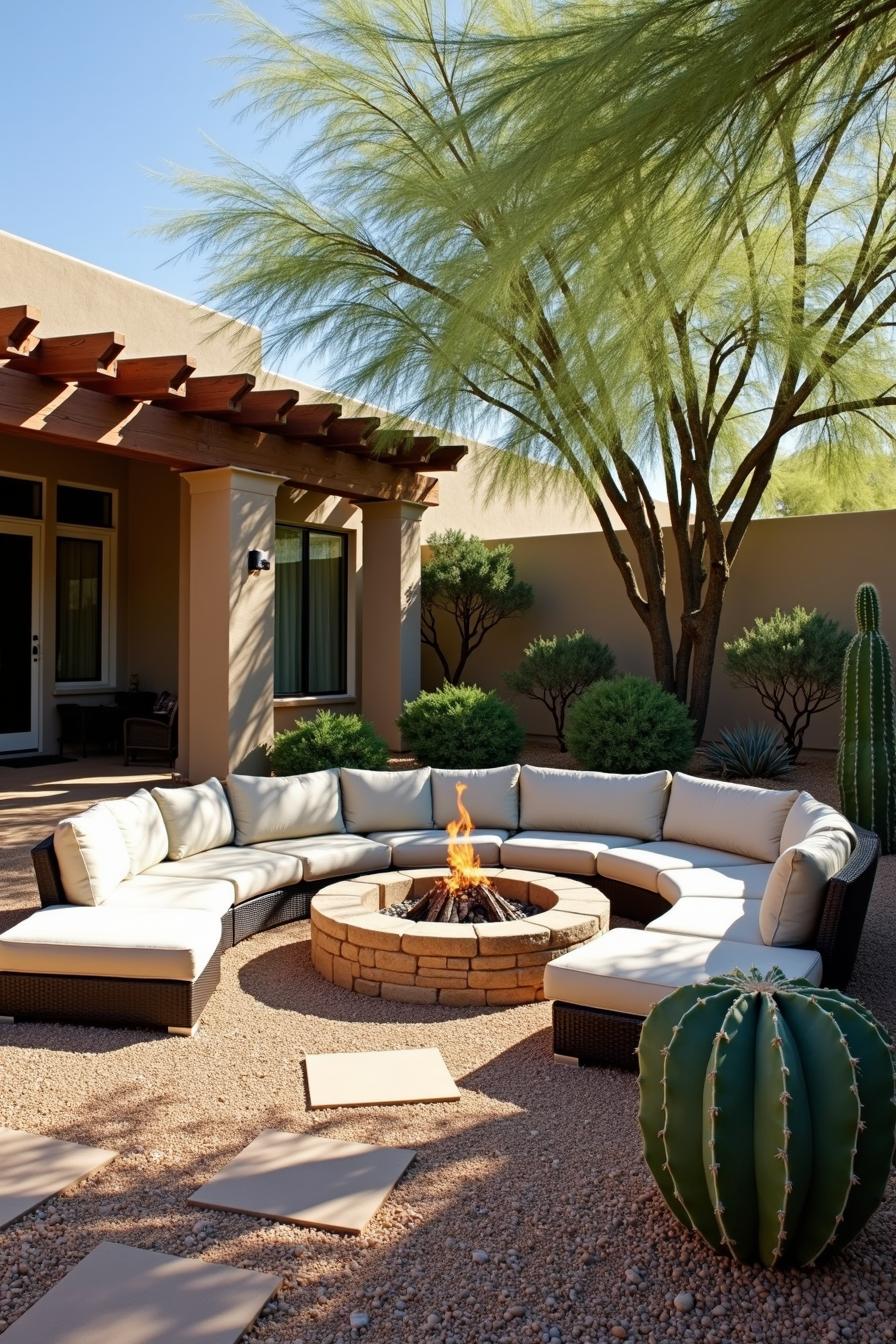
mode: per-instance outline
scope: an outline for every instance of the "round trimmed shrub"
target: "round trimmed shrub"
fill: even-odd
[[[639,773],[662,769],[674,772],[685,767],[690,761],[695,745],[694,725],[684,705],[675,697],[647,678],[625,676],[620,678],[597,682],[588,688],[573,705],[567,717],[566,738],[570,751],[584,768],[614,773]]]
[[[339,767],[386,770],[390,751],[386,744],[377,734],[370,723],[356,714],[339,714],[322,709],[313,719],[297,720],[294,728],[276,734],[269,752],[273,774],[283,776]]]
[[[446,682],[440,689],[423,693],[407,703],[397,722],[407,746],[421,764],[441,768],[484,768],[504,765],[516,760],[525,736],[524,731],[513,709],[493,691],[486,691],[475,685],[453,685]]]

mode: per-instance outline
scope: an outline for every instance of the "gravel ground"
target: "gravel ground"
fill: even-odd
[[[222,983],[192,1041],[130,1031],[23,1024],[0,1027],[0,1124],[117,1149],[121,1156],[101,1173],[0,1233],[0,1332],[102,1239],[278,1273],[284,1289],[245,1339],[270,1344],[345,1344],[363,1336],[372,1344],[522,1344],[543,1341],[699,1341],[703,1344],[811,1344],[842,1339],[871,1344],[896,1338],[896,1295],[892,1272],[896,1210],[894,1195],[835,1263],[812,1272],[758,1273],[717,1257],[666,1213],[642,1161],[636,1120],[637,1084],[630,1073],[557,1067],[551,1060],[549,1005],[458,1010],[392,1004],[352,995],[320,980],[310,967],[307,924],[255,936],[224,955]],[[353,1239],[187,1206],[187,1196],[266,1126],[417,1148],[418,1157],[366,1234]],[[300,1064],[305,1052],[437,1045],[462,1090],[459,1104],[307,1112]],[[6,927],[36,903],[27,848],[72,806],[135,787],[140,772],[112,770],[104,781],[80,775],[78,765],[30,772],[1,771],[0,925]],[[853,989],[892,1027],[896,1026],[892,920],[896,857],[881,865]],[[818,757],[800,771],[799,783],[833,802],[832,762]],[[351,1312],[367,1313],[368,1329],[352,1329]]]

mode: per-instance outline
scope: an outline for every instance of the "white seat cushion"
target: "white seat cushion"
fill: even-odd
[[[130,874],[130,858],[123,836],[112,812],[106,804],[100,803],[58,823],[54,832],[54,850],[59,866],[63,888],[69,902],[83,906],[99,906]]]
[[[619,927],[581,947],[563,955],[544,966],[545,998],[645,1017],[651,1006],[680,986],[701,982],[736,969],[757,968],[762,975],[777,965],[789,979],[804,978],[815,984],[821,983],[822,963],[819,954],[812,950],[773,948],[736,942]]]
[[[450,838],[444,829],[414,831],[387,831],[371,833],[369,839],[390,846],[392,867],[425,867],[445,865]],[[496,866],[500,861],[502,842],[507,839],[507,831],[479,829],[474,829],[467,838],[483,866]]]
[[[290,853],[279,853],[256,847],[239,847],[230,845],[203,852],[178,861],[167,861],[148,870],[145,875],[163,878],[187,878],[225,881],[232,889],[236,903],[302,881],[303,871],[301,861]]]
[[[105,908],[163,911],[185,909],[206,911],[222,918],[234,904],[234,887],[227,880],[206,880],[173,876],[148,876],[141,874],[124,882],[106,899]]]
[[[352,834],[311,837],[268,843],[264,851],[291,855],[300,860],[303,867],[305,880],[311,882],[367,871],[379,871],[389,867],[391,854],[389,847],[366,837]]]
[[[726,939],[744,943],[763,945],[759,924],[761,899],[740,899],[693,896],[683,898],[647,926],[648,930],[671,934],[679,934],[719,940]]]
[[[501,767],[463,770],[433,769],[431,773],[433,816],[435,826],[443,828],[457,817],[456,784],[464,784],[463,801],[477,827],[513,831],[519,826],[519,787],[520,767],[517,763]]]
[[[126,798],[111,800],[106,803],[120,829],[129,857],[129,875],[133,877],[165,859],[168,853],[169,839],[160,809],[149,791],[145,789],[140,789]]]
[[[642,845],[607,849],[598,856],[597,871],[601,875],[655,892],[659,891],[658,880],[662,872],[678,869],[739,867],[745,864],[744,854],[708,848],[696,845],[664,840]]]
[[[795,790],[773,790],[703,778],[677,773],[673,779],[662,834],[664,839],[732,851],[760,861],[774,862],[780,852],[781,834],[786,818],[798,796]]]
[[[774,865],[763,896],[760,922],[764,942],[776,946],[803,946],[813,938],[820,915],[823,897],[828,882],[848,862],[854,842],[844,830],[817,830],[799,844],[783,851]]]
[[[847,819],[833,808],[817,800],[805,791],[799,794],[788,814],[782,831],[780,844],[781,852],[822,831],[837,830],[842,831],[849,835],[854,845],[856,840],[855,831]]]
[[[524,765],[520,777],[520,829],[552,831],[563,830],[587,834],[622,834],[635,839],[651,840],[660,837],[671,778],[667,770],[640,775],[628,775],[558,769]]]
[[[378,771],[344,768],[340,771],[343,815],[347,831],[364,834],[391,829],[428,829],[433,826],[432,797],[429,766],[421,769],[397,771]]]
[[[671,904],[687,897],[701,897],[743,899],[762,899],[773,864],[743,863],[737,866],[718,868],[683,868],[666,871],[659,874],[657,885],[658,893]]]
[[[238,845],[260,844],[268,840],[276,840],[330,833],[342,833],[345,829],[341,808],[338,768],[296,775],[272,778],[231,774],[227,779],[227,792],[235,820],[235,840]]]
[[[531,830],[521,832],[504,842],[501,849],[501,863],[507,867],[562,873],[575,873],[590,876],[595,876],[598,855],[611,847],[630,845],[633,837],[620,835]]]
[[[161,811],[168,836],[168,857],[172,860],[179,860],[230,844],[234,837],[233,817],[223,788],[218,778],[211,778],[201,785],[181,788],[154,788],[152,793]]]
[[[0,935],[0,970],[30,974],[101,976],[156,980],[193,981],[204,970],[221,941],[221,920],[211,913],[195,910],[170,910],[162,920],[156,911],[100,908],[86,909],[62,906],[45,908]]]

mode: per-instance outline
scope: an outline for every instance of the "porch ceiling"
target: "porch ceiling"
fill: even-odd
[[[185,354],[130,359],[122,356],[126,337],[116,332],[44,337],[35,334],[40,316],[36,308],[25,304],[0,309],[0,429],[73,447],[147,459],[182,469],[235,466],[278,475],[297,486],[362,500],[407,500],[425,504],[438,503],[438,482],[424,473],[455,470],[467,447],[440,444],[435,437],[383,430],[377,417],[343,417],[340,403],[300,403],[297,389],[255,389],[253,374],[206,376],[196,373],[196,359]]]

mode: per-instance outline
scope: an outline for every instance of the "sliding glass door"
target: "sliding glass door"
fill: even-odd
[[[0,632],[0,753],[35,749],[39,746],[40,633],[40,577],[39,573],[41,529],[38,523],[3,520],[0,524],[0,572],[3,576],[4,595],[2,628]]]

